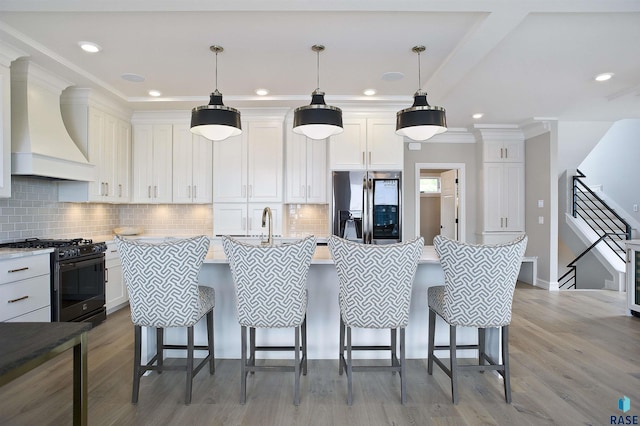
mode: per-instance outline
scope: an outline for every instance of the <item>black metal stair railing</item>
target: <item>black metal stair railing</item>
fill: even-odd
[[[620,216],[603,200],[585,184],[582,178],[587,177],[578,169],[577,175],[573,177],[573,198],[572,213],[573,217],[583,219],[600,238],[568,264],[569,270],[559,278],[559,288],[576,288],[576,262],[599,243],[603,241],[621,260],[625,260],[625,249],[623,241],[631,239],[631,226]]]

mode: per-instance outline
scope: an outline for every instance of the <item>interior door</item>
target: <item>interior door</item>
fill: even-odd
[[[458,240],[458,199],[457,183],[458,173],[457,168],[441,173],[441,188],[440,219],[441,235],[451,239]]]

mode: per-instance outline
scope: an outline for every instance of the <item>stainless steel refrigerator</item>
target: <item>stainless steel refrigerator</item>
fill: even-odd
[[[332,233],[343,238],[367,244],[384,244],[400,242],[402,237],[402,180],[400,171],[386,171],[382,172],[364,171],[333,171],[333,192]]]

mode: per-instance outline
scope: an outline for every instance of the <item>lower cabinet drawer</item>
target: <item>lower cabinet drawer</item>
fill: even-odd
[[[46,306],[46,307],[12,318],[5,322],[51,322],[51,311],[50,306]]]
[[[39,309],[50,305],[50,278],[48,274],[36,277],[0,285],[0,321],[4,321]]]

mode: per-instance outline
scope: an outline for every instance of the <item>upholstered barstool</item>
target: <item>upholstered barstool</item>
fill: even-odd
[[[116,244],[122,260],[123,276],[129,294],[131,314],[135,335],[132,403],[137,403],[141,376],[147,371],[186,370],[186,387],[185,404],[190,404],[192,397],[192,379],[208,362],[210,374],[214,374],[214,355],[213,310],[215,303],[214,288],[198,285],[198,275],[210,244],[210,239],[204,235],[192,238],[173,240],[156,244],[116,237]],[[156,355],[144,365],[141,362],[141,327],[156,327],[157,345]],[[164,329],[169,327],[187,327],[187,345],[164,344]],[[163,354],[165,349],[182,349],[187,351],[186,365],[168,366],[163,363]],[[206,315],[208,346],[195,346],[193,326]],[[194,350],[207,350],[207,355],[194,369]]]
[[[434,237],[434,245],[444,271],[445,285],[428,288],[429,324],[428,373],[432,375],[434,362],[451,378],[452,400],[455,405],[458,401],[457,375],[460,370],[496,370],[503,376],[506,403],[511,403],[509,356],[509,328],[513,296],[517,279],[527,242],[526,234],[509,243],[496,245],[470,245],[439,236]],[[502,328],[502,365],[485,352],[485,333],[487,328]],[[474,327],[478,329],[478,345],[456,345],[456,327]],[[448,346],[435,346],[435,331],[436,313],[449,325],[450,342]],[[457,349],[478,349],[478,365],[458,365]],[[434,355],[434,350],[448,350],[450,355],[450,368]]]
[[[307,275],[316,244],[315,237],[311,236],[291,244],[275,245],[253,245],[240,242],[224,235],[222,240],[224,251],[229,263],[236,293],[238,321],[241,327],[241,392],[240,401],[243,405],[246,400],[246,381],[249,372],[276,370],[277,371],[291,371],[295,372],[294,395],[294,404],[299,405],[300,383],[300,373],[306,374],[307,366],[306,314],[307,300]],[[256,328],[295,328],[294,346],[256,346]],[[294,351],[294,365],[256,365],[256,351]],[[247,358],[247,327],[249,331],[249,358]]]
[[[339,282],[339,303],[340,311],[339,374],[346,370],[347,380],[347,404],[352,405],[352,371],[387,370],[400,373],[401,387],[401,402],[406,404],[405,339],[405,329],[408,323],[413,280],[424,245],[423,237],[408,242],[384,245],[367,245],[353,242],[334,236],[330,236],[328,243],[335,264]],[[352,346],[351,331],[352,327],[363,328],[390,329],[391,345],[373,346]],[[391,354],[391,365],[352,366],[352,350],[388,350]],[[400,329],[400,360],[397,356],[397,329]],[[345,349],[347,354],[346,361],[344,355]]]

